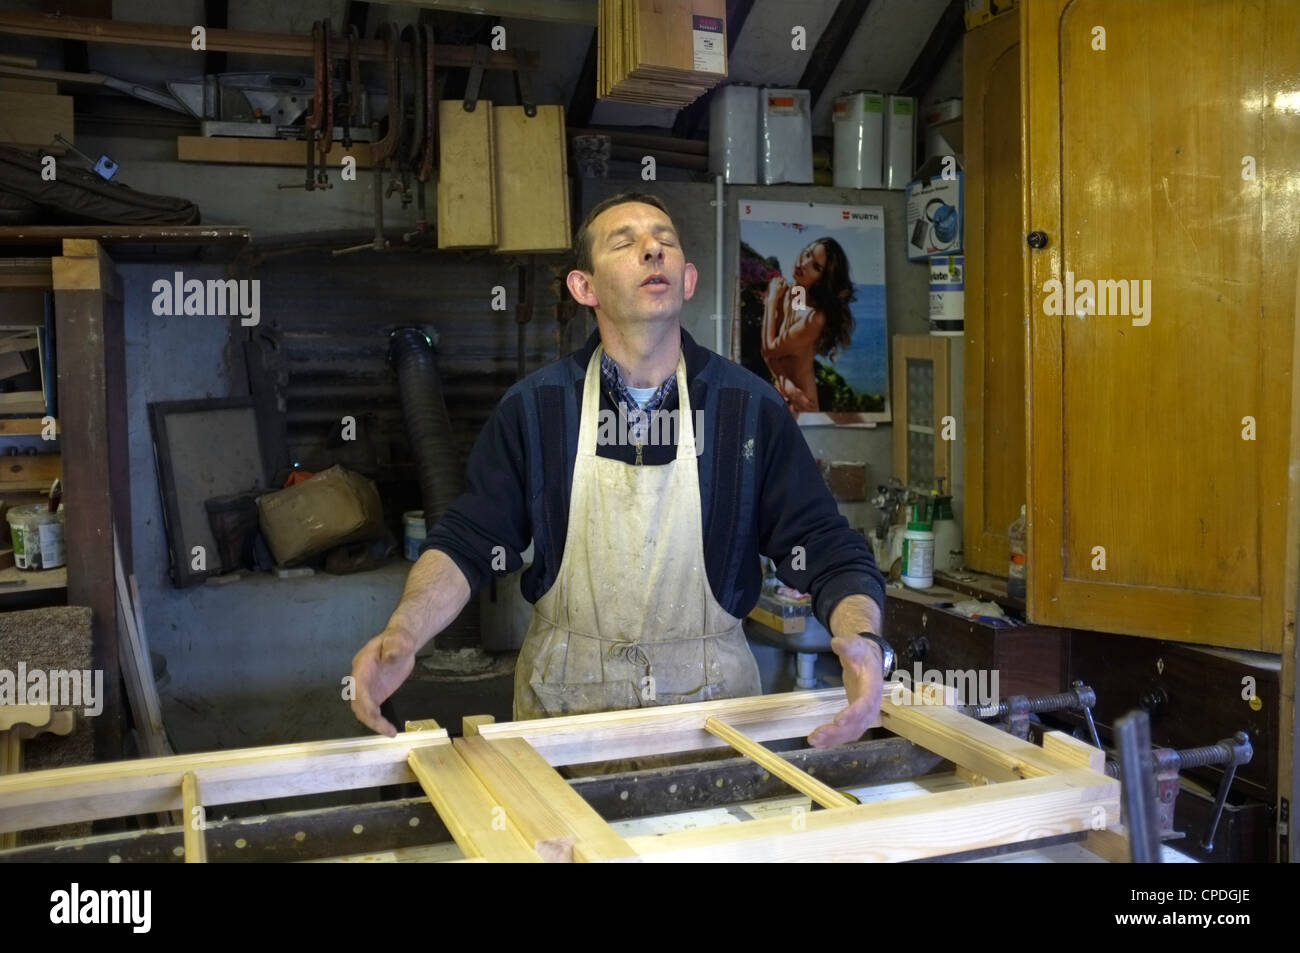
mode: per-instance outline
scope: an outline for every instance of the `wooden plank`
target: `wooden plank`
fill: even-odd
[[[1036,745],[1017,738],[948,707],[914,702],[910,692],[901,687],[892,692],[887,685],[881,713],[883,727],[978,774],[998,782],[1051,775],[1061,770],[1059,758],[1047,755]]]
[[[19,570],[11,564],[0,570],[0,593],[30,593],[35,591],[67,589],[67,571],[66,566],[37,571]],[[10,538],[10,532],[7,526],[1,531],[6,539]],[[9,557],[12,562],[12,549],[8,549]]]
[[[16,730],[0,730],[0,779],[5,776],[19,774],[22,770],[22,740]],[[1,832],[0,837],[0,850],[8,850],[17,846],[17,832]]]
[[[704,720],[713,715],[760,741],[804,737],[816,728],[832,721],[847,704],[843,688],[827,689],[630,710],[567,716],[480,726],[480,736],[494,741],[506,737],[522,737],[551,764],[556,766],[723,747],[727,744],[704,729]],[[886,684],[884,691],[887,698],[892,685]]]
[[[167,741],[148,643],[136,605],[137,595],[126,579],[118,539],[114,529],[114,570],[119,612],[123,626],[119,642],[124,677],[136,729],[139,733],[147,756],[161,757],[172,753]]]
[[[495,724],[495,717],[491,715],[476,715],[472,716],[464,716],[462,720],[462,736],[477,736],[481,726]]]
[[[131,21],[20,12],[0,12],[0,33],[48,37],[97,43],[131,45],[191,51],[193,39],[190,27]],[[313,56],[312,37],[306,33],[275,33],[206,28],[205,45],[208,52],[241,53],[309,59]],[[436,44],[435,58],[440,67],[471,67],[474,54],[472,45]],[[357,45],[360,59],[379,62],[385,59],[385,46],[381,41],[364,39]],[[488,66],[492,69],[512,71],[516,68],[514,49],[489,53]],[[345,60],[347,55],[344,38],[335,33],[331,47],[334,60]],[[528,67],[535,71],[539,65],[537,54],[526,51]],[[35,64],[26,58],[15,58],[22,60],[13,65]],[[409,59],[409,54],[403,46],[401,59]]]
[[[1045,755],[1059,760],[1062,764],[1074,767],[1086,768],[1095,772],[1104,773],[1106,755],[1104,751],[1061,731],[1048,731],[1043,733],[1042,750]]]
[[[62,476],[62,459],[60,453],[46,453],[46,454],[7,456],[0,458],[0,491],[5,492],[29,491],[34,492],[48,492],[54,480]],[[0,400],[0,409],[7,406]],[[43,410],[44,404],[43,398],[41,402]]]
[[[113,574],[108,571],[115,559],[112,526],[119,533],[123,558],[129,566],[131,557],[128,434],[126,407],[124,324],[120,281],[102,247],[68,246],[69,256],[53,258],[54,302],[58,331],[56,343],[60,416],[64,427],[60,442],[65,487],[68,603],[92,608],[92,666],[104,672],[104,712],[94,720],[96,759],[110,761],[121,757],[124,736],[117,595]]]
[[[1293,812],[1300,803],[1300,761],[1296,756],[1300,741],[1300,723],[1296,718],[1297,688],[1300,684],[1300,649],[1297,638],[1297,620],[1300,598],[1300,468],[1297,464],[1297,456],[1300,452],[1300,375],[1293,370],[1300,367],[1300,260],[1297,260],[1294,304],[1296,331],[1293,336],[1290,437],[1289,442],[1291,458],[1287,499],[1281,654],[1278,761],[1276,809],[1280,816],[1293,817]],[[1277,830],[1277,857],[1280,862],[1300,863],[1300,838],[1290,833],[1296,823],[1293,819],[1289,831]]]
[[[299,167],[305,165],[305,143],[292,140],[228,137],[177,136],[177,161],[232,164]],[[370,168],[372,164],[371,146],[367,143],[354,142],[350,151],[335,151],[330,157],[330,168],[339,169],[344,155],[352,156],[356,161],[356,168]]]
[[[70,141],[74,141],[73,98],[69,96],[45,95],[36,93],[0,91],[0,142],[22,146],[40,147],[55,144],[55,135],[61,135]]]
[[[0,77],[6,77],[0,79],[0,92],[8,92],[43,95],[58,95],[58,84],[52,81],[37,79],[7,78],[5,69],[0,68]]]
[[[244,244],[250,239],[249,228],[242,226],[132,226],[110,225],[77,226],[45,225],[20,225],[16,226],[0,226],[0,244],[24,245],[40,243],[59,243],[66,239],[82,238],[109,243],[189,244],[223,243]],[[0,269],[0,287],[4,287],[4,269]]]
[[[181,809],[181,785],[184,774],[192,771],[202,779],[204,803],[209,806],[273,798],[410,783],[416,780],[405,759],[414,747],[450,743],[445,730],[399,734],[396,738],[372,736],[334,741],[314,742],[58,768],[0,780],[0,832],[60,824]]]
[[[204,809],[200,802],[198,779],[193,771],[185,773],[182,779],[182,814],[184,829],[183,835],[185,863],[207,863],[207,854],[204,815]]]
[[[788,634],[806,631],[807,620],[805,615],[790,616],[780,616],[757,605],[749,612],[749,617],[763,625],[777,632]]]
[[[0,393],[0,413],[28,415],[44,414],[46,407],[44,394],[40,391],[24,391],[18,392]]]
[[[1104,772],[1106,756],[1104,751],[1060,731],[1044,732],[1042,748],[1045,755],[1057,759],[1064,765],[1091,770],[1100,773]],[[1131,859],[1131,848],[1126,830],[1117,820],[1103,829],[1091,829],[1083,846],[1112,863],[1128,863]]]
[[[652,836],[629,838],[628,843],[647,862],[893,862],[915,860],[1088,830],[1097,814],[1119,818],[1119,783],[1090,771],[1068,771],[1057,775],[843,808]]]
[[[22,67],[0,62],[0,89],[11,89],[48,94],[57,94],[60,83],[82,87],[95,87],[104,85],[106,77],[96,73],[85,73]]]
[[[402,0],[405,5],[428,9],[455,11],[483,16],[497,16],[523,20],[552,22],[586,26],[596,25],[597,0]]]
[[[492,110],[495,175],[494,187],[497,211],[497,252],[549,252],[569,249],[572,243],[567,172],[567,143],[563,108],[555,105],[539,105],[535,117],[528,117],[521,106],[494,106]]]
[[[465,112],[461,100],[444,100],[439,103],[439,151],[440,163],[437,188],[437,236],[439,249],[494,247],[498,241],[494,167],[492,103],[480,99],[474,112]]]
[[[519,830],[528,845],[546,862],[572,862],[575,836],[569,825],[560,817],[554,805],[547,803],[514,766],[491,743],[478,736],[453,740],[456,752],[477,777],[496,805],[500,805],[511,823]],[[506,744],[519,739],[503,739],[499,744]],[[545,769],[556,774],[548,763]]]
[[[52,708],[49,704],[6,705],[0,706],[0,732],[8,731],[20,725],[40,728],[50,724],[52,717]]]
[[[635,853],[545,759],[520,738],[505,738],[494,741],[472,736],[453,741],[456,750],[544,860],[566,862],[576,859],[575,851],[581,847],[581,859],[590,862],[635,859]]]
[[[705,727],[709,732],[725,741],[737,751],[757,763],[801,793],[808,795],[813,801],[827,808],[850,806],[854,804],[854,800],[830,787],[715,717],[706,718]]]
[[[469,859],[482,858],[515,862],[538,862],[542,859],[528,845],[523,836],[473,772],[448,744],[413,748],[408,755],[408,764],[457,844]]]

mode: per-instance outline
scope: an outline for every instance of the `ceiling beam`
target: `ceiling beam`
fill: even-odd
[[[388,0],[391,5],[399,4],[453,12],[495,16],[525,20],[531,20],[595,26],[597,22],[597,0]]]
[[[708,103],[714,92],[710,92],[678,112],[671,135],[682,138],[690,138],[694,137],[708,112]],[[738,38],[753,7],[755,0],[727,0],[726,7],[727,50],[728,64],[736,48]]]
[[[907,73],[899,88],[900,94],[920,96],[930,87],[935,77],[965,33],[963,0],[950,0],[916,59]]]
[[[818,103],[872,0],[840,0],[808,59],[808,63],[796,87],[811,91],[810,101],[813,107]]]

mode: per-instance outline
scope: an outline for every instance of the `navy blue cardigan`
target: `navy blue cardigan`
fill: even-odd
[[[703,411],[702,433],[696,433],[703,521],[703,543],[709,583],[720,606],[742,618],[754,607],[761,589],[760,553],[773,559],[784,583],[812,595],[814,613],[824,625],[840,598],[863,593],[884,607],[884,582],[863,536],[842,518],[795,420],[774,388],[744,368],[700,346],[683,330],[682,343],[694,420]],[[457,564],[476,593],[491,577],[518,571],[530,539],[534,542],[534,564],[522,575],[522,594],[533,603],[552,586],[563,557],[585,370],[600,337],[594,331],[582,349],[529,375],[507,392],[480,434],[469,458],[465,492],[455,501],[421,547],[442,550]],[[663,465],[674,459],[676,448],[666,442],[643,446],[643,465]],[[599,443],[597,454],[634,464],[636,450],[627,443]],[[602,388],[601,409],[616,413],[608,393]],[[662,410],[676,411],[679,397],[674,390]]]

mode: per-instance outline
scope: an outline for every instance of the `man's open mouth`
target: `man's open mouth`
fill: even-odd
[[[641,286],[658,285],[656,284],[668,285],[669,283],[668,279],[663,274],[655,274],[646,278],[641,284]]]

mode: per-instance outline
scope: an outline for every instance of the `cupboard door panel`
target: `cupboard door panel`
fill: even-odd
[[[1279,0],[1253,6],[1220,0],[1076,0],[1027,6],[1030,196],[1025,228],[1047,231],[1050,245],[1028,254],[1031,432],[1029,611],[1034,621],[1277,652],[1281,644],[1297,223],[1300,153],[1295,148],[1300,49],[1278,37],[1297,37],[1298,6]],[[1256,178],[1243,177],[1247,156],[1254,158]]]
[[[965,214],[966,313],[964,550],[966,566],[982,572],[1006,575],[1008,562],[1008,529],[1026,500],[1025,363],[1026,327],[1023,290],[1022,183],[1019,19],[1015,11],[967,33],[963,58],[966,151]]]

